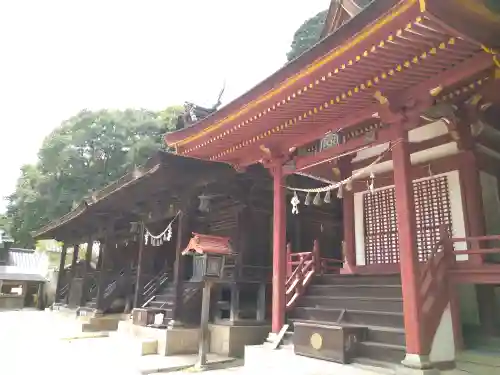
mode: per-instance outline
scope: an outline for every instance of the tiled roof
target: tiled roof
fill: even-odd
[[[29,249],[24,249],[14,248],[9,250],[9,257],[7,265],[0,266],[0,280],[38,281],[46,281],[45,275],[47,274],[48,266],[48,258],[45,254]]]

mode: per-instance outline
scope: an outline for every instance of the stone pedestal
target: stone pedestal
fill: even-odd
[[[264,342],[271,328],[272,327],[266,325],[250,326],[237,325],[209,324],[210,336],[210,352],[231,357],[244,357],[245,345],[257,345]]]
[[[428,356],[419,355],[415,354],[406,354],[405,358],[397,369],[396,371],[396,375],[440,375],[440,370],[433,368]]]

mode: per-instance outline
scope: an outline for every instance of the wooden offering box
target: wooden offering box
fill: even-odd
[[[325,360],[346,364],[351,362],[357,354],[358,343],[366,338],[366,327],[355,327],[336,325],[326,325],[310,323],[294,322],[294,328],[293,341],[295,354]]]
[[[154,318],[156,314],[160,313],[165,314],[165,310],[161,309],[147,308],[135,308],[132,312],[132,321],[134,325],[144,326],[145,327],[154,323]]]

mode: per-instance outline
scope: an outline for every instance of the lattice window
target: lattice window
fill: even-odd
[[[448,183],[446,176],[438,177],[417,182],[413,184],[415,202],[415,206],[417,233],[417,238],[418,258],[420,262],[426,262],[430,253],[439,240],[440,236],[440,225],[446,224],[450,233],[452,228],[451,211]]]
[[[365,264],[384,264],[399,263],[399,247],[397,229],[395,202],[395,194],[394,189],[385,189],[370,193],[364,193],[364,213],[365,235]]]
[[[390,264],[399,263],[399,248],[394,188],[389,188],[370,193],[365,193],[363,197],[364,207],[365,264]],[[425,262],[440,236],[439,230],[440,224],[446,224],[450,233],[452,228],[451,213],[451,206],[449,196],[448,182],[446,176],[442,176],[413,183],[417,232],[418,261]]]

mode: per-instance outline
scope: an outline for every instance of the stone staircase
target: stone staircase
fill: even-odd
[[[288,314],[290,322],[299,321],[312,323],[333,324],[341,324],[368,327],[368,333],[366,340],[360,343],[359,361],[389,363],[399,364],[405,355],[405,339],[403,313],[403,302],[400,275],[324,275],[322,276],[315,276],[304,295],[300,297],[296,305]]]
[[[182,286],[182,299],[181,314],[185,323],[199,324],[201,303],[201,297],[202,283],[198,282],[184,282]],[[173,283],[167,283],[160,288],[155,295],[145,302],[141,307],[148,309],[161,310],[164,315],[164,321],[167,321],[173,318],[173,312],[175,304],[175,287]]]

